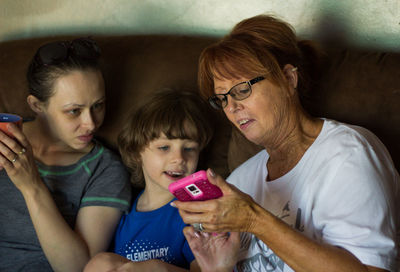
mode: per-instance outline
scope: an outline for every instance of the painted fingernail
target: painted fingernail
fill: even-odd
[[[212,177],[215,177],[216,175],[214,171],[212,170],[214,169],[209,168],[209,172]]]

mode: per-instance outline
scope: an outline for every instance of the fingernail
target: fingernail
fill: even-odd
[[[199,233],[195,231],[194,234],[198,239],[200,237]]]
[[[216,175],[214,171],[212,170],[214,169],[209,168],[209,174],[213,177],[217,176]]]
[[[172,203],[171,201],[170,206],[175,207],[176,207],[175,203],[173,201]]]

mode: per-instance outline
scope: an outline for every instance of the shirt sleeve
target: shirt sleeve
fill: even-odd
[[[80,207],[93,206],[105,206],[117,208],[124,212],[128,212],[130,208],[131,198],[131,185],[129,179],[129,174],[124,166],[117,156],[113,154],[109,151],[105,151],[98,162],[94,162],[94,167],[92,170],[93,173],[87,185],[86,189],[82,198]]]
[[[313,213],[313,221],[322,231],[322,239],[327,243],[346,249],[358,258],[362,263],[395,271],[396,263],[396,206],[394,193],[399,182],[397,173],[390,161],[390,157],[386,156],[385,150],[379,152],[379,148],[366,144],[355,147],[350,145],[349,151],[343,159],[342,164],[337,168],[337,172],[330,179],[324,180],[321,184]]]

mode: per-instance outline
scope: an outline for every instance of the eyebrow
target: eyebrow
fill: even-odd
[[[214,93],[217,90],[225,90],[225,93],[232,89],[235,86],[239,84],[247,82],[246,80],[242,81],[244,80],[240,80],[240,82],[238,78],[238,82],[235,83],[227,89],[223,87],[219,86],[215,86],[215,83],[214,86]]]
[[[82,104],[70,103],[65,105],[64,104],[63,108],[72,107],[70,106],[77,107],[83,107],[86,105]],[[97,103],[102,102],[104,101],[106,97],[104,96],[100,98],[101,99],[96,100],[94,104]]]
[[[63,108],[67,108],[72,106],[75,107],[84,107],[84,105],[82,104],[69,103],[69,104],[64,105]]]
[[[214,94],[216,95],[220,94],[224,94],[229,91],[225,90],[227,89],[223,87],[215,87],[214,90]],[[218,93],[219,92],[221,93]]]

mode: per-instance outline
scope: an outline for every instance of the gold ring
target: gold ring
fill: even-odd
[[[25,147],[24,149],[23,147],[22,150],[18,152],[18,155],[21,155],[25,153],[26,151]]]
[[[10,161],[13,163],[15,163],[18,157],[18,155],[17,155]]]

